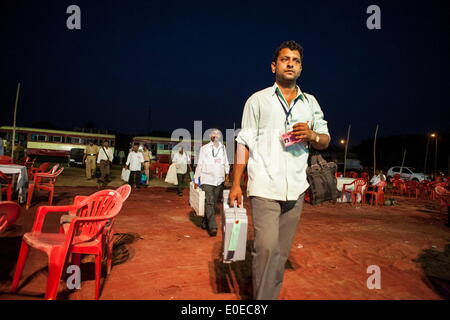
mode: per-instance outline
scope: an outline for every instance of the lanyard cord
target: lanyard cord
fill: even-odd
[[[298,98],[297,97],[292,107],[287,111],[278,94],[279,93],[276,93],[278,100],[280,103],[284,112],[285,112],[286,117],[285,124],[288,125],[290,124],[288,119],[291,114],[293,109],[295,105],[298,100]]]
[[[217,157],[220,151],[220,148],[219,149],[219,150],[218,150],[216,155],[214,155],[214,145],[212,145],[212,155],[215,159]]]

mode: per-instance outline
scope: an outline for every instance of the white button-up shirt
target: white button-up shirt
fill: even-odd
[[[209,142],[209,143],[201,147],[199,154],[198,163],[196,169],[194,178],[196,183],[198,183],[200,177],[200,183],[215,186],[217,186],[223,183],[225,179],[225,174],[229,174],[229,168],[230,168],[225,146],[219,141],[216,148],[213,142]]]
[[[99,152],[97,158],[97,163],[100,163],[101,160],[105,160],[108,161],[108,160],[112,162],[114,157],[113,152],[114,151],[110,148],[106,148],[102,146],[103,147],[99,147]],[[105,152],[106,150],[106,152],[108,156],[106,156]],[[108,158],[109,156],[109,160]]]
[[[384,174],[382,175],[374,175],[370,181],[371,185],[375,186],[379,184],[381,181],[381,177],[385,178],[384,179],[383,181],[387,180],[386,179],[385,175]]]
[[[172,153],[172,161],[176,166],[177,174],[185,174],[187,171],[187,166],[190,162],[190,157],[187,152],[183,151],[181,155],[178,150]]]
[[[289,107],[292,110],[288,120],[278,97],[286,108],[287,103],[276,83],[272,86],[257,92],[248,99],[245,105],[242,120],[242,128],[235,140],[239,143],[245,145],[249,148],[248,174],[249,178],[247,191],[249,196],[256,196],[280,201],[295,200],[309,187],[306,176],[307,163],[309,154],[307,142],[300,142],[285,148],[281,141],[280,136],[284,133],[291,131],[294,124],[300,122],[308,122],[310,128],[317,133],[329,135],[327,123],[323,118],[323,112],[314,96],[302,92],[297,85],[298,94]]]
[[[129,168],[130,171],[141,171],[142,162],[143,164],[144,162],[144,158],[142,152],[135,152],[133,151],[129,153],[127,159],[126,164]]]

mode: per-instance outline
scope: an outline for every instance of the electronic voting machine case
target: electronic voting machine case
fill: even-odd
[[[228,203],[229,190],[223,190],[223,204],[222,227],[223,235],[222,239],[223,243],[223,262],[228,263],[245,260],[247,243],[248,219],[246,209],[234,206],[230,207]]]

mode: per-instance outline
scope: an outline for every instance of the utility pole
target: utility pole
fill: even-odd
[[[401,174],[402,172],[402,170],[404,166],[406,154],[406,148],[404,151],[402,163],[400,171]]]
[[[14,111],[13,126],[13,130],[11,148],[11,161],[13,164],[14,160],[14,147],[15,143],[16,127],[16,121],[17,109],[20,91],[20,82],[19,82],[17,87],[15,104]]]
[[[347,153],[349,141],[351,126],[349,123],[348,129],[346,142],[345,146],[344,161],[344,166],[343,175],[345,178],[346,171],[346,167]]]

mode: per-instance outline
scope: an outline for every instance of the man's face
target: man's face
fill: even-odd
[[[137,145],[133,145],[132,150],[136,152],[139,150],[139,146]]]
[[[275,74],[277,79],[288,81],[296,81],[299,77],[301,73],[302,69],[301,58],[299,51],[295,50],[293,51],[287,48],[283,48],[279,53],[278,57],[276,62],[272,62],[271,68],[273,73]]]
[[[215,142],[213,141],[219,141],[220,137],[220,132],[216,131],[214,131],[210,134],[212,135],[210,137],[211,141]]]
[[[106,140],[103,144],[104,147],[108,147],[109,145],[109,144]]]

